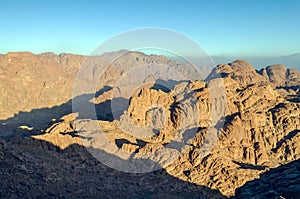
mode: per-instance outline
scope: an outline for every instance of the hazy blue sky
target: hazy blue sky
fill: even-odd
[[[119,1],[107,0],[103,1],[55,0],[48,1],[44,0],[0,0],[0,18],[1,22],[0,43],[0,53],[5,53],[11,51],[30,51],[36,53],[51,51],[58,53],[62,52],[84,54],[90,54],[100,43],[121,32],[142,27],[161,27],[176,30],[192,38],[206,50],[208,54],[223,57],[258,57],[289,56],[300,52],[300,0],[229,0],[167,1],[159,0]]]

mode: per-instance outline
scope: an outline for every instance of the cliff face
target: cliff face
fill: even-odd
[[[50,53],[46,53],[37,55],[27,52],[22,53],[9,53],[5,55],[0,55],[0,89],[1,93],[0,102],[0,119],[5,119],[12,116],[20,111],[29,111],[35,108],[51,107],[55,105],[59,105],[67,101],[72,98],[72,89],[77,71],[84,59],[83,56],[65,54],[57,55]]]
[[[300,79],[299,72],[280,65],[269,66],[265,69],[258,71],[245,61],[238,60],[228,64],[221,64],[215,67],[205,81],[168,81],[162,80],[150,83],[151,77],[131,91],[129,86],[118,84],[117,80],[132,67],[142,64],[156,63],[167,65],[172,69],[182,70],[186,66],[185,73],[192,73],[193,69],[184,64],[169,60],[165,57],[149,56],[139,53],[130,52],[109,65],[98,86],[101,92],[82,98],[87,101],[85,105],[95,107],[98,119],[92,121],[81,113],[71,114],[69,102],[51,111],[68,110],[60,120],[49,123],[48,128],[30,129],[30,125],[21,127],[22,133],[27,132],[32,138],[14,138],[10,141],[1,141],[0,146],[0,160],[8,164],[13,162],[9,154],[21,157],[20,164],[29,164],[17,148],[50,151],[54,154],[58,153],[86,153],[84,146],[88,146],[120,159],[119,163],[125,160],[135,161],[148,158],[147,166],[151,169],[158,167],[166,169],[165,175],[169,175],[184,182],[219,191],[224,196],[233,196],[236,189],[242,190],[245,182],[250,195],[251,187],[247,182],[254,180],[267,171],[298,160],[300,155],[300,103],[286,96],[296,96],[299,91]],[[34,55],[27,53],[23,54],[2,55],[0,64],[5,84],[1,85],[7,94],[6,98],[2,100],[3,109],[7,99],[14,99],[10,106],[3,111],[2,117],[6,117],[19,110],[52,106],[58,103],[66,102],[70,97],[69,88],[73,86],[76,72],[85,57],[70,55],[56,55],[50,54]],[[20,127],[11,124],[22,124],[15,119],[13,123],[8,119],[2,121],[2,132],[6,131],[8,125],[11,131],[20,131]],[[96,124],[100,126],[101,132],[98,138],[82,130],[86,127]],[[207,197],[222,197],[215,193],[211,193],[201,189],[200,193]],[[222,98],[221,108],[216,108],[217,96]],[[99,176],[103,176],[107,168],[102,171],[93,168],[91,172],[100,172]],[[184,186],[179,183],[174,185],[180,193]],[[145,181],[141,184],[146,190],[152,187]],[[42,94],[30,95],[35,87]],[[16,98],[11,92],[15,92],[23,88]],[[28,82],[35,82],[42,88],[32,86]],[[66,157],[72,166],[74,157]],[[282,178],[273,173],[268,178]],[[30,152],[27,158],[31,159],[35,156]],[[108,161],[105,165],[118,167]],[[102,57],[117,56],[114,54],[106,54]],[[166,183],[165,186],[171,188],[173,183]],[[24,70],[15,69],[20,67],[24,64]],[[243,191],[236,191],[238,197]],[[51,161],[42,156],[43,161]],[[290,184],[297,183],[292,178]],[[44,88],[41,79],[46,81]],[[30,102],[21,100],[27,97]],[[17,105],[17,99],[23,102]],[[292,169],[285,171],[292,174]],[[137,79],[128,78],[133,81],[139,81]],[[20,80],[20,85],[14,83]],[[279,191],[276,196],[281,196]],[[39,100],[33,101],[39,96]]]

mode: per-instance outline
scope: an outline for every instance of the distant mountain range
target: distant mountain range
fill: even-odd
[[[258,57],[252,56],[254,57],[248,56],[250,57],[244,56],[239,57],[219,56],[212,56],[212,60],[213,59],[215,63],[227,63],[232,61],[233,60],[238,59],[242,59],[247,60],[250,64],[254,66],[258,69],[262,68],[266,66],[275,64],[279,64],[279,63],[289,67],[290,68],[296,69],[300,70],[300,53],[297,53],[293,54],[284,56],[280,56]]]

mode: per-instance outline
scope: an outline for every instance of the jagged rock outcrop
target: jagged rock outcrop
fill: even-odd
[[[258,72],[261,74],[269,80],[271,84],[275,87],[298,87],[299,89],[300,81],[300,72],[294,69],[288,69],[283,65],[278,64],[276,65],[271,65],[265,68],[266,69],[262,69]]]
[[[201,160],[195,159],[197,151],[201,149],[196,147],[189,152],[189,156],[187,155],[168,169],[174,175],[186,180],[220,190],[224,195],[230,195],[234,193],[234,189],[241,186],[247,181],[258,177],[259,173],[263,172],[267,169],[276,167],[299,158],[299,139],[298,134],[299,128],[300,114],[299,104],[287,102],[277,91],[272,88],[272,84],[264,80],[264,78],[254,73],[254,68],[251,69],[246,63],[246,68],[251,73],[245,71],[241,73],[243,65],[235,65],[231,64],[222,68],[218,73],[227,73],[223,79],[228,98],[227,99],[228,110],[225,125],[218,141],[208,156]],[[178,169],[177,165],[181,165]]]
[[[225,77],[229,77],[234,80],[238,82],[240,85],[245,86],[252,84],[270,84],[274,88],[284,88],[288,90],[291,89],[295,90],[299,89],[300,79],[300,74],[298,70],[294,69],[288,69],[283,65],[279,64],[275,65],[271,65],[258,71],[246,61],[242,60],[238,60],[227,64],[220,64],[216,66],[211,73],[207,78],[207,80],[214,78],[218,75]]]
[[[42,140],[51,143],[55,146],[63,150],[72,145],[82,145],[82,143],[81,139],[72,135],[76,130],[74,120],[76,116],[75,117],[73,113],[69,115],[63,117],[61,122],[56,123],[47,129],[46,128],[45,134],[41,135],[32,136],[32,138],[39,140]]]
[[[207,79],[209,80],[213,78],[217,75],[219,74],[223,77],[229,77],[234,80],[240,85],[242,86],[246,86],[255,83],[260,83],[265,82],[268,80],[266,78],[258,73],[257,72],[254,67],[250,65],[247,61],[241,60],[237,60],[233,62],[226,64],[220,64],[216,66],[208,77]]]

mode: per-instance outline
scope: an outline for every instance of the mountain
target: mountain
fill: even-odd
[[[240,59],[244,59],[246,60],[258,69],[268,65],[272,65],[280,63],[286,66],[289,66],[289,68],[296,69],[300,70],[300,66],[299,62],[300,58],[300,53],[298,52],[299,53],[295,53],[283,56],[244,56],[240,57]],[[215,62],[216,63],[226,63],[231,61],[235,59],[237,59],[237,57],[229,56],[212,56],[212,58]]]
[[[45,53],[37,55],[27,52],[22,52],[20,53],[9,53],[4,55],[0,55],[0,79],[1,83],[0,86],[1,92],[0,119],[4,119],[12,116],[20,111],[29,111],[35,108],[49,107],[61,104],[72,98],[72,88],[77,71],[84,59],[84,56],[65,54],[56,55],[52,53]]]
[[[58,55],[48,53],[37,55],[29,53],[9,53],[0,57],[0,68],[1,88],[5,94],[1,96],[0,159],[0,171],[2,176],[0,197],[19,197],[31,195],[35,197],[51,197],[156,198],[193,198],[260,197],[256,194],[268,192],[273,183],[265,184],[266,181],[274,182],[287,181],[283,187],[275,188],[272,197],[292,198],[300,191],[297,180],[292,176],[297,176],[298,169],[293,169],[288,165],[297,165],[300,154],[300,109],[299,96],[300,74],[297,70],[289,69],[282,65],[272,65],[258,71],[246,61],[240,60],[215,66],[204,80],[190,64],[171,60],[163,56],[147,55],[137,52],[121,51],[93,57],[66,54]],[[80,66],[86,67],[84,73],[81,73]],[[266,194],[261,198],[266,198],[271,195]]]

